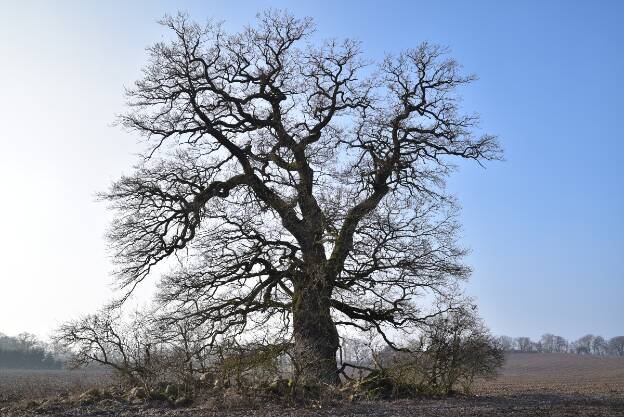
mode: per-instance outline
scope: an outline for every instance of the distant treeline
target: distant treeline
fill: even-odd
[[[514,338],[507,336],[499,336],[498,341],[503,350],[507,351],[524,352],[568,353],[603,356],[624,356],[624,336],[617,336],[608,340],[603,337],[590,334],[584,336],[575,341],[570,342],[563,337],[548,333],[543,335],[539,341],[534,341],[527,337],[518,337]]]
[[[11,337],[0,333],[0,368],[9,369],[60,369],[63,365],[62,361],[58,360],[47,346],[46,344],[39,340],[34,335],[26,333],[22,333],[15,337]]]

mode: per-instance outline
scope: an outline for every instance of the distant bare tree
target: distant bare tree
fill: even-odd
[[[591,352],[594,356],[595,355],[603,356],[608,354],[608,344],[606,340],[601,336],[596,336],[592,339],[591,344]]]
[[[542,335],[540,340],[541,342],[543,352],[550,353],[554,352],[555,350],[555,335],[549,333],[545,333],[547,334]]]
[[[568,351],[569,345],[568,341],[563,337],[561,336],[555,336],[554,343],[554,352],[560,353],[564,353]]]
[[[568,343],[566,339],[560,336],[558,336],[553,334],[547,333],[541,336],[541,341],[542,351],[548,353],[562,353],[567,352],[568,348]]]
[[[21,333],[14,337],[8,336],[0,333],[0,369],[57,369],[62,367],[62,363],[47,344],[38,339],[35,335],[28,333]]]
[[[456,222],[454,200],[443,193],[443,185],[456,160],[486,161],[500,157],[496,139],[488,135],[476,137],[472,132],[478,118],[459,113],[455,89],[475,79],[461,74],[457,62],[446,57],[446,49],[426,44],[385,59],[369,72],[357,42],[331,40],[315,46],[305,43],[314,29],[311,21],[272,11],[260,14],[257,24],[234,34],[225,33],[220,25],[199,26],[183,15],[165,18],[162,23],[172,31],[173,40],[149,47],[150,62],[134,88],[128,91],[130,111],[120,119],[124,126],[148,138],[148,155],[132,174],[121,178],[104,197],[118,213],[109,236],[117,255],[121,283],[131,290],[166,259],[177,259],[181,267],[162,280],[160,298],[171,322],[182,320],[211,326],[209,341],[236,337],[255,327],[271,324],[292,333],[302,381],[337,383],[338,326],[375,330],[392,344],[384,329],[417,326],[436,311],[425,311],[414,302],[426,292],[445,298],[453,293],[456,282],[470,273],[460,260],[465,251],[455,243]]]
[[[578,354],[592,354],[592,344],[595,336],[591,334],[587,334],[574,342],[572,346],[573,351]]]
[[[618,336],[611,338],[608,343],[608,345],[609,351],[611,355],[620,356],[624,356],[624,336]]]
[[[517,349],[521,352],[531,352],[533,349],[533,345],[534,347],[532,340],[528,337],[519,337],[515,339],[515,345]]]
[[[502,350],[508,352],[508,351],[512,351],[514,347],[514,341],[512,337],[503,335],[497,338],[498,343]]]

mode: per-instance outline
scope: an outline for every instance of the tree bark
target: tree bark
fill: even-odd
[[[295,357],[299,381],[304,384],[325,384],[336,385],[340,383],[337,367],[336,353],[339,346],[339,341],[337,329],[331,317],[330,304],[332,288],[325,276],[313,275],[295,287],[293,298],[293,327],[295,346]]]

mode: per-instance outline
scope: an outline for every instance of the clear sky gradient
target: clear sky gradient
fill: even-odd
[[[475,271],[465,290],[477,299],[483,316],[495,334],[539,336],[547,330],[574,339],[590,331],[608,337],[624,333],[624,136],[622,132],[624,76],[624,2],[610,1],[500,1],[220,1],[182,2],[0,1],[0,273],[0,332],[11,334],[26,330],[44,337],[62,321],[94,310],[111,296],[112,280],[103,237],[111,216],[93,196],[136,162],[137,138],[111,125],[123,106],[123,86],[133,83],[146,59],[144,47],[168,35],[156,22],[164,14],[186,9],[197,21],[211,17],[225,21],[226,28],[237,30],[264,7],[287,8],[298,16],[312,16],[318,24],[318,37],[353,37],[362,41],[365,54],[376,59],[426,41],[448,45],[467,72],[476,73],[481,79],[463,91],[465,109],[481,113],[483,130],[500,135],[507,161],[488,164],[486,170],[471,164],[461,166],[448,185],[462,204],[463,244],[473,249],[467,260]]]

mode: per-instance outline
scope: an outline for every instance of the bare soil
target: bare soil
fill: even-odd
[[[101,388],[113,386],[117,383],[110,372],[102,370],[12,370],[0,369],[0,409],[8,405],[23,401],[38,400],[73,393],[81,393],[93,388]]]
[[[232,396],[224,404],[209,400],[197,401],[192,407],[174,408],[164,403],[152,402],[129,403],[115,398],[104,398],[94,402],[80,404],[64,400],[72,393],[80,393],[94,386],[104,387],[114,383],[109,374],[99,373],[60,371],[45,372],[7,371],[0,370],[0,416],[163,416],[188,417],[211,416],[219,417],[230,416],[248,417],[283,416],[382,416],[390,417],[449,416],[624,416],[624,358],[607,358],[561,354],[510,354],[499,377],[491,381],[480,381],[475,385],[472,395],[443,398],[427,398],[393,401],[343,403],[328,401],[312,403],[305,407],[291,407],[269,403],[251,403],[245,399]],[[48,396],[48,402],[39,400]]]

